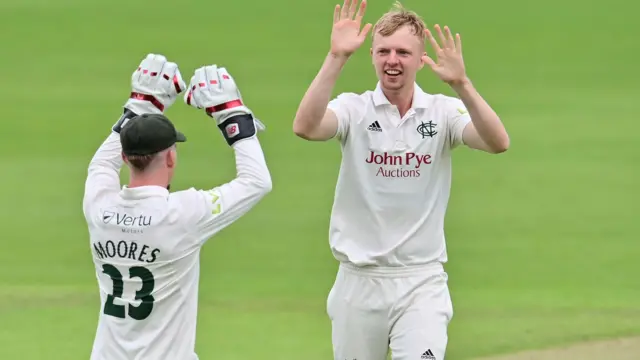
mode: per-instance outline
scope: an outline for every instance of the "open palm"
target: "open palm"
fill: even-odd
[[[423,57],[424,62],[429,65],[436,75],[443,81],[451,85],[464,81],[466,77],[465,65],[463,60],[461,39],[459,34],[456,35],[455,41],[448,26],[445,26],[446,38],[439,25],[435,25],[435,29],[442,44],[442,48],[427,28],[424,33],[429,40],[434,51],[437,57],[437,62],[428,56]]]
[[[358,0],[345,0],[343,6],[336,5],[334,13],[333,27],[331,37],[331,53],[335,55],[347,57],[354,53],[363,43],[372,26],[371,24],[367,24],[360,30],[361,24],[366,8],[366,0],[362,0],[358,8]]]

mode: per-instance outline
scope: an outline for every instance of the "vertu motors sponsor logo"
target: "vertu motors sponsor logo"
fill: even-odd
[[[115,211],[104,211],[102,217],[103,223],[108,224],[113,223],[117,225],[127,226],[134,227],[146,227],[151,225],[152,217],[143,215],[139,216],[132,216],[128,214],[124,213],[120,213]]]

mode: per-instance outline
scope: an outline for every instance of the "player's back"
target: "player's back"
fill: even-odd
[[[197,309],[200,246],[204,241],[197,231],[197,202],[193,201],[199,194],[193,189],[169,195],[166,189],[153,186],[135,188],[125,188],[118,193],[102,198],[99,203],[94,203],[86,213],[90,234],[90,243],[100,290],[101,304],[98,328],[91,360],[134,359],[164,359],[187,360],[198,359],[194,351]]]

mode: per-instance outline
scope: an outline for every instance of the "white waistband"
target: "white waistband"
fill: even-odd
[[[431,275],[437,273],[444,272],[444,268],[441,262],[434,262],[422,265],[400,266],[395,267],[367,266],[357,266],[351,263],[341,262],[340,264],[340,268],[351,273],[364,276],[383,277],[404,277],[420,275]]]

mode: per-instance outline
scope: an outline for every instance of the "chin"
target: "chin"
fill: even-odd
[[[404,84],[403,82],[397,82],[383,81],[382,84],[385,89],[392,90],[398,90],[402,88],[403,88]]]

